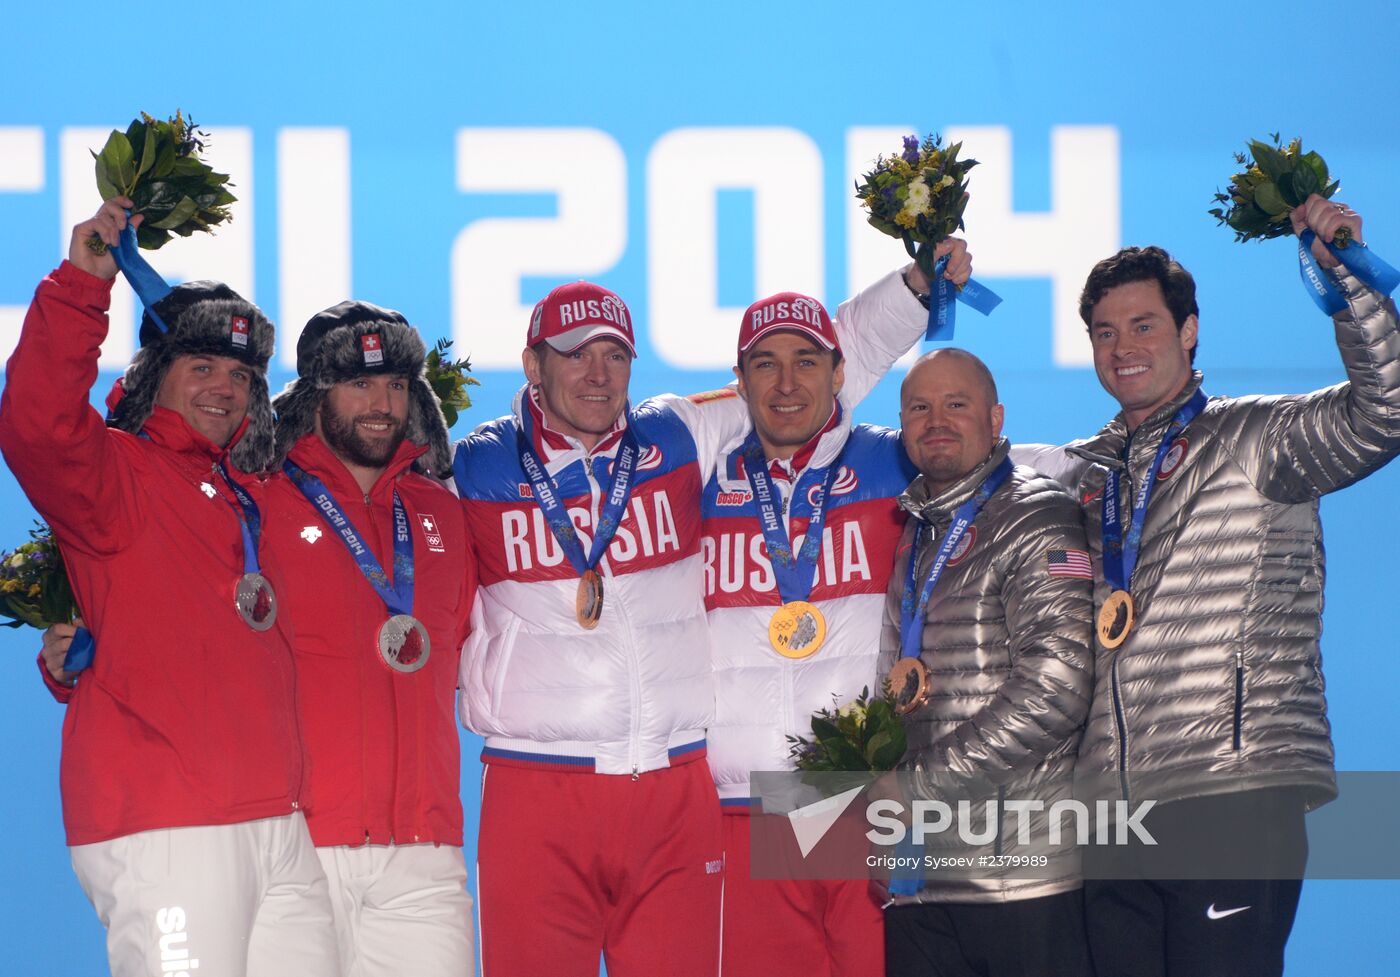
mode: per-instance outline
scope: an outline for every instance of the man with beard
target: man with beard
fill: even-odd
[[[282,605],[294,631],[301,721],[309,763],[303,798],[309,828],[329,884],[345,974],[351,977],[466,974],[473,968],[471,905],[462,850],[459,742],[453,707],[459,659],[476,585],[476,571],[458,502],[444,487],[416,470],[445,474],[450,460],[446,423],[424,373],[426,349],[417,331],[396,311],[351,300],[312,317],[297,343],[297,378],[276,399],[276,447],[282,470],[269,484],[270,511],[265,534],[271,557],[287,576]]]
[[[278,604],[289,584],[260,545],[259,523],[268,506],[262,485],[247,474],[265,468],[273,442],[265,372],[274,344],[272,325],[256,307],[219,282],[191,282],[152,298],[140,326],[141,347],[109,399],[109,425],[88,404],[117,267],[111,254],[90,249],[92,236],[113,247],[125,231],[134,262],[134,227],[122,210],[132,201],[117,197],[73,230],[68,259],[40,284],[9,367],[0,414],[0,447],[17,479],[54,532],[98,652],[82,677],[44,673],[56,697],[65,703],[61,780],[64,820],[75,872],[107,931],[108,958],[116,977],[185,971],[213,977],[339,974],[326,885],[298,806],[304,758],[296,717],[294,669],[286,618]]]
[[[630,314],[619,296],[593,283],[577,282],[553,289],[534,309],[522,361],[529,383],[517,396],[513,414],[482,426],[457,446],[453,469],[482,571],[480,614],[463,662],[461,709],[464,723],[485,737],[478,889],[485,977],[583,976],[597,974],[600,952],[614,977],[655,974],[711,977],[718,969],[722,854],[720,810],[704,753],[714,702],[701,575],[699,498],[723,444],[743,435],[748,412],[732,390],[687,397],[662,396],[630,408],[627,389],[636,350]],[[842,306],[835,329],[847,353],[845,381],[852,404],[861,399],[918,333],[928,314],[895,272]],[[910,287],[927,293],[929,283],[911,269]]]

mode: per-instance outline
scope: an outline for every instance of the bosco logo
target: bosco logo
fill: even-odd
[[[854,491],[859,483],[858,477],[849,467],[843,465],[837,474],[832,484],[831,494],[833,497],[848,494]],[[814,483],[807,491],[807,500],[809,505],[816,506],[821,502],[822,486]]]
[[[602,301],[603,318],[618,325],[624,329],[630,329],[630,325],[627,310],[621,299],[614,295],[606,295]]]
[[[859,481],[855,472],[847,466],[843,465],[834,481],[832,491],[832,495],[843,495],[851,493],[858,487]]]
[[[655,445],[649,445],[641,450],[637,461],[634,467],[634,471],[644,471],[657,469],[663,464],[664,455],[660,448]],[[615,467],[615,460],[608,463],[607,471],[610,476],[613,472]]]
[[[642,452],[638,460],[636,467],[638,471],[652,470],[660,467],[663,461],[663,454],[660,448],[655,445],[649,445]]]
[[[805,297],[799,297],[792,302],[793,318],[807,322],[814,326],[820,328],[821,324],[822,311],[820,305],[812,299]]]

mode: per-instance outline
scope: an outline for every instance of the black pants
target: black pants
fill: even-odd
[[[923,904],[890,907],[885,912],[886,977],[1093,977],[1085,931],[1082,896],[1079,890],[1045,897],[990,904]]]
[[[1307,852],[1303,796],[1289,790],[1260,790],[1173,802],[1149,813],[1143,822],[1160,844],[1155,850],[1143,852],[1136,872],[1117,872],[1117,878],[1105,878],[1104,863],[1090,854],[1086,857],[1085,914],[1094,964],[1099,977],[1279,977],[1283,972],[1284,950],[1298,906]],[[1168,880],[1172,867],[1190,866],[1192,871],[1214,862],[1233,878]],[[1239,878],[1258,866],[1269,878]]]

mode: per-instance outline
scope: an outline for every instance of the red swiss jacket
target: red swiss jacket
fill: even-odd
[[[264,548],[290,582],[277,593],[293,637],[301,693],[299,702],[308,761],[304,806],[314,843],[319,846],[430,842],[461,846],[464,819],[459,795],[460,755],[454,700],[462,644],[466,636],[477,577],[459,501],[442,486],[409,469],[425,449],[405,442],[366,497],[348,470],[316,434],[308,434],[293,447],[291,461],[322,481],[392,580],[393,572],[393,494],[396,489],[405,507],[413,545],[415,577],[413,614],[425,625],[431,642],[428,660],[417,672],[396,672],[381,658],[376,635],[390,614],[336,531],[284,473],[268,481],[269,514],[264,528]]]
[[[231,494],[215,470],[225,453],[186,424],[181,415],[158,406],[144,427],[143,439],[107,427],[87,399],[96,377],[99,346],[106,334],[111,284],[65,263],[39,286],[8,369],[0,412],[0,451],[34,506],[53,528],[98,653],[71,693],[64,723],[61,783],[68,844],[88,844],[154,828],[234,823],[288,814],[297,808],[303,752],[295,712],[295,676],[283,610],[274,628],[259,634],[244,624],[234,609],[234,588],[244,569],[240,526]],[[265,511],[260,484],[229,468]],[[287,588],[275,569],[263,568],[279,595]]]

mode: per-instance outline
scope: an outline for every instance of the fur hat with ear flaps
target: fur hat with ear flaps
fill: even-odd
[[[170,329],[164,333],[147,312],[140,325],[140,348],[125,372],[122,382],[123,394],[112,409],[108,424],[132,434],[138,434],[154,409],[158,392],[170,366],[181,355],[209,355],[230,357],[248,364],[251,374],[246,430],[230,450],[230,458],[240,471],[255,473],[266,470],[272,459],[274,433],[266,370],[275,345],[274,327],[261,311],[226,285],[211,281],[197,281],[178,285],[153,305],[155,311]]]
[[[341,382],[373,375],[405,376],[410,380],[407,440],[430,449],[414,465],[440,477],[448,477],[452,468],[448,429],[439,402],[425,376],[427,349],[421,337],[400,313],[365,302],[346,301],[311,317],[297,343],[297,377],[273,401],[276,414],[276,462],[279,466],[297,440],[314,429],[314,420],[329,388]]]

